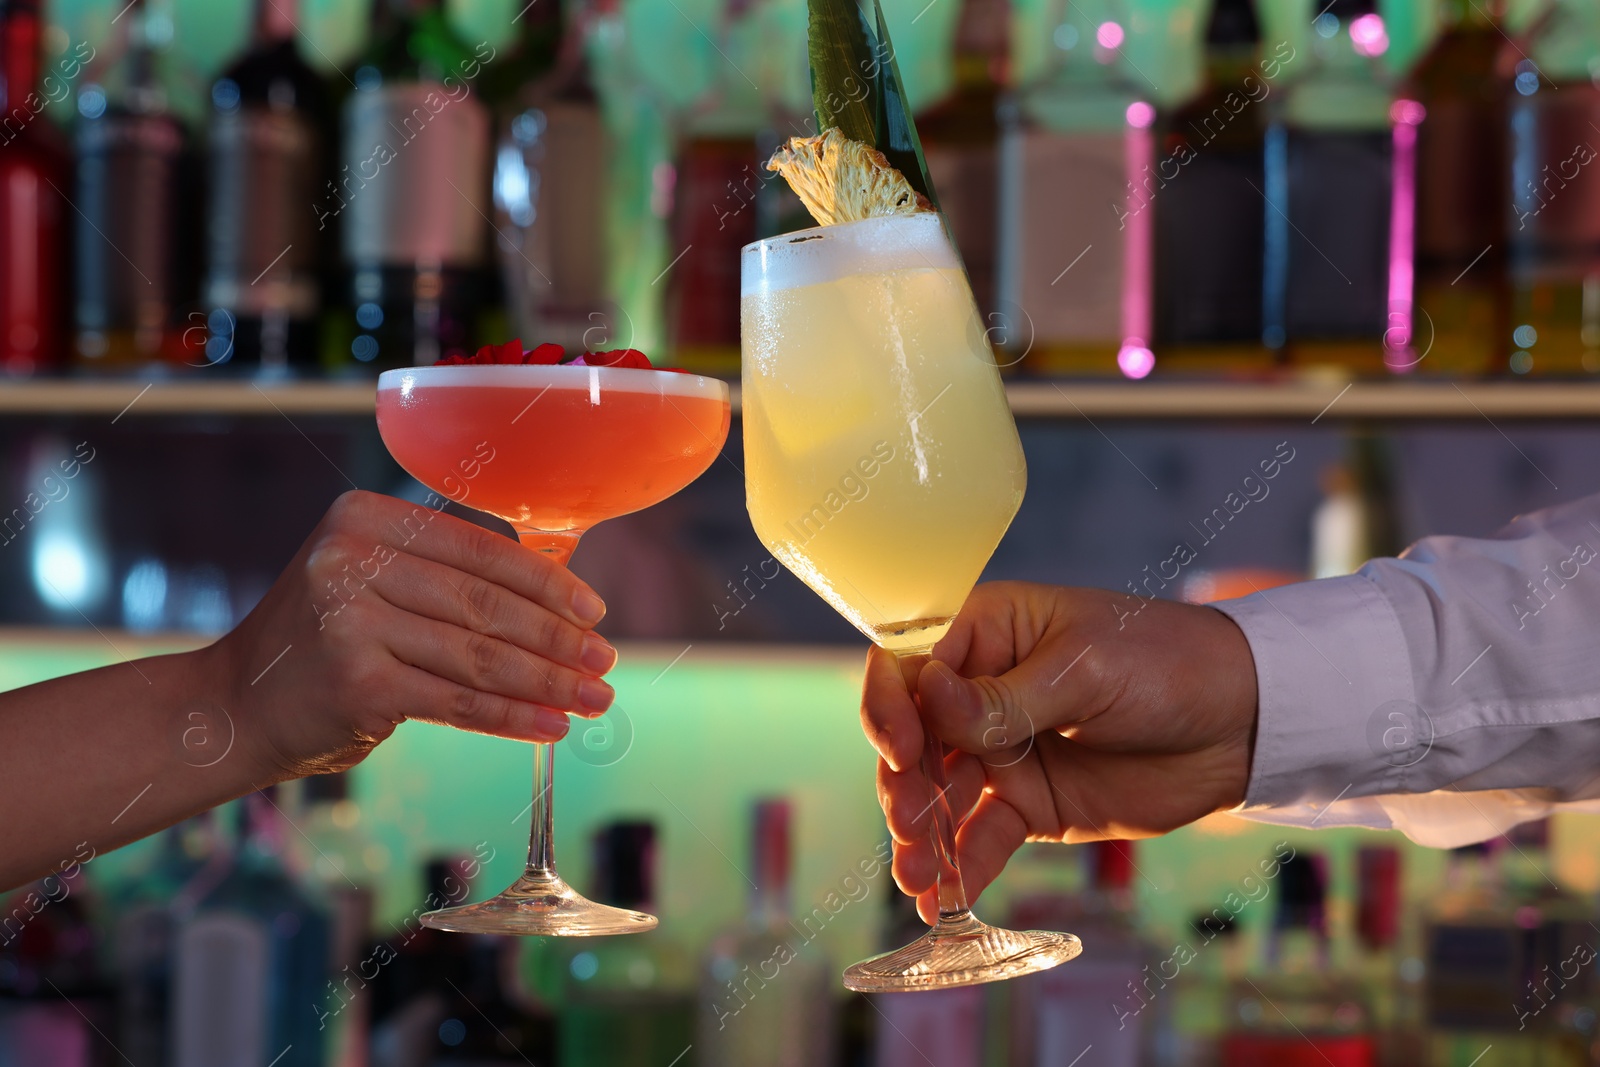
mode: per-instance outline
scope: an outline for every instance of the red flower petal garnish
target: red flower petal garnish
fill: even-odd
[[[471,357],[464,356],[458,353],[453,353],[435,361],[434,366],[461,365],[466,365],[471,361]]]
[[[481,347],[478,354],[488,353],[489,361],[497,365],[517,365],[522,363],[524,352],[520,338],[510,340],[499,345],[492,345]]]
[[[582,358],[585,365],[633,369],[654,369],[648,357],[641,351],[629,348],[599,352],[585,352]]]
[[[537,346],[522,356],[521,362],[525,364],[538,365],[555,365],[561,363],[565,354],[563,346],[552,343],[544,343]]]

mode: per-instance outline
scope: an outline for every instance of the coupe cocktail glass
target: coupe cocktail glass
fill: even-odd
[[[709,468],[726,438],[730,421],[729,388],[719,380],[672,372],[581,366],[466,366],[394,369],[379,376],[376,422],[387,448],[404,469],[430,489],[510,522],[522,543],[566,564],[582,533],[597,522],[645,508],[678,492]],[[575,892],[557,874],[553,852],[553,746],[536,743],[530,850],[525,872],[517,882],[490,900],[424,913],[422,923],[436,929],[474,933],[577,936],[641,932],[657,925],[655,916],[593,903]]]
[[[785,565],[877,644],[893,653],[912,680],[964,601],[1022,502],[1026,462],[967,279],[935,213],[871,219],[777,236],[745,247],[742,254],[742,394],[748,510],[759,538]],[[1077,956],[1082,946],[1073,934],[1000,930],[977,921],[968,908],[953,845],[957,818],[946,793],[943,745],[930,735],[921,763],[932,785],[933,843],[940,862],[938,923],[929,933],[900,949],[846,969],[845,986],[858,991],[912,990],[972,984],[1043,970]]]

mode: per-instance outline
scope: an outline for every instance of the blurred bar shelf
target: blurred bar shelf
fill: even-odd
[[[1166,381],[1124,382],[1063,380],[1011,380],[1006,387],[1012,408],[1019,417],[1133,420],[1379,420],[1584,419],[1600,417],[1600,383],[1561,381],[1516,382],[1386,381],[1328,382],[1304,379],[1269,382]],[[18,380],[0,383],[0,415],[123,416],[370,416],[374,410],[373,382],[204,382],[175,379],[149,381]]]

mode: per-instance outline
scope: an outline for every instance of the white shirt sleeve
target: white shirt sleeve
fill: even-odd
[[[1519,518],[1490,538],[1436,537],[1421,540],[1396,559],[1373,559],[1354,575],[1286,586],[1214,605],[1241,626],[1255,658],[1259,710],[1256,744],[1246,799],[1236,815],[1284,825],[1394,827],[1424,846],[1452,847],[1496,836],[1510,827],[1557,809],[1600,811],[1600,495]]]

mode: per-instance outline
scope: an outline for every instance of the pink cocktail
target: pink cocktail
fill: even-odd
[[[522,543],[566,563],[583,532],[598,521],[643,509],[680,491],[710,466],[727,436],[730,414],[728,387],[719,380],[674,372],[562,365],[427,366],[387,371],[379,379],[376,422],[388,450],[406,471],[436,493],[511,522]],[[432,927],[463,932],[556,935],[589,935],[644,931],[656,925],[655,917],[590,902],[562,882],[553,863],[552,746],[538,743],[535,747],[533,820],[528,867],[513,886],[487,901],[426,913],[422,921]]]

